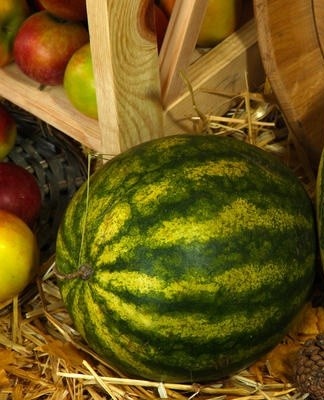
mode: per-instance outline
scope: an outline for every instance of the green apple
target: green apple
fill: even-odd
[[[85,115],[95,119],[98,119],[97,110],[97,103],[95,85],[92,61],[90,43],[87,43],[75,52],[70,59],[65,70],[63,84],[66,95],[74,107],[79,111]]]
[[[39,258],[39,251],[36,237],[29,227],[19,218],[15,215],[7,211],[0,209],[0,259],[2,260],[0,272],[0,302],[2,303],[9,300],[20,293],[31,281],[35,276],[37,271]]]
[[[13,60],[13,56],[12,52],[14,39],[19,28],[23,21],[26,19],[30,12],[26,0],[1,0],[0,5],[0,67],[4,66]]]
[[[4,159],[7,155],[11,151],[15,144],[17,135],[17,126],[16,122],[13,117],[12,117],[4,106],[0,104],[0,160]]]
[[[242,9],[242,0],[209,0],[205,16],[201,28],[197,42],[197,47],[213,47],[235,31],[239,23]]]

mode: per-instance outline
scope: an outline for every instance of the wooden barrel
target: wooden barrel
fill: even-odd
[[[289,127],[305,150],[315,170],[318,164],[324,144],[324,0],[254,0],[254,11],[257,25],[258,39],[261,56],[265,71]]]

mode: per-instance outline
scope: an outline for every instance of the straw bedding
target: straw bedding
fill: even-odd
[[[54,257],[52,257],[42,266],[46,273],[36,281],[37,293],[28,303],[20,305],[17,298],[13,299],[11,311],[0,317],[0,400],[9,399],[55,399],[59,400],[104,399],[129,400],[166,398],[183,400],[196,399],[213,400],[304,399],[308,396],[297,393],[293,380],[293,372],[294,358],[301,345],[306,339],[324,331],[324,307],[307,304],[303,316],[292,329],[289,335],[272,352],[249,368],[229,378],[202,386],[198,384],[172,384],[130,379],[119,374],[90,350],[73,328],[69,317],[62,303],[53,272]]]
[[[306,339],[324,331],[324,313],[322,287],[317,287],[312,302],[306,305],[304,312],[284,340],[269,354],[246,370],[226,379],[205,385],[193,384],[172,384],[131,379],[121,375],[91,351],[74,329],[69,316],[61,300],[55,277],[55,254],[45,258],[38,280],[27,289],[23,297],[15,298],[8,304],[2,304],[0,311],[0,400],[37,399],[69,400],[94,399],[132,400],[164,398],[182,400],[200,399],[207,400],[257,400],[267,399],[296,400],[306,399],[309,395],[299,393],[294,384],[294,360],[298,350]],[[244,112],[252,104],[260,110],[260,104],[267,108],[269,104],[264,102],[264,96],[257,94],[251,99],[246,93],[237,97],[234,108],[224,117],[207,116],[200,112],[194,103],[194,108],[197,114],[192,118],[197,131],[206,130],[213,134],[223,134],[236,136],[241,140],[246,140],[274,152],[286,162],[302,179],[311,196],[314,195],[315,180],[306,158],[298,144],[287,130],[277,107],[272,107],[259,119],[249,118],[253,111]]]

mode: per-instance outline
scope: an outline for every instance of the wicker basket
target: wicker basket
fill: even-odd
[[[86,159],[79,145],[59,131],[11,103],[2,102],[16,121],[18,133],[16,145],[4,161],[10,161],[25,168],[34,175],[40,187],[42,196],[42,207],[39,219],[35,230],[40,250],[41,262],[46,261],[55,251],[56,236],[59,224],[66,207],[74,193],[86,179],[87,175]]]

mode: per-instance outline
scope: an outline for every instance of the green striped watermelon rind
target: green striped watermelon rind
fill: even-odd
[[[89,210],[86,223],[86,234],[80,256],[81,234],[85,219],[86,184],[79,190],[69,205],[58,234],[56,261],[60,274],[74,273],[82,265],[90,265],[94,272],[88,278],[64,279],[59,282],[63,299],[78,330],[91,347],[118,369],[129,375],[164,381],[204,381],[222,377],[248,365],[273,347],[284,335],[308,297],[313,284],[316,247],[314,216],[311,202],[306,192],[293,173],[276,159],[261,150],[233,139],[199,135],[178,135],[145,143],[117,156],[91,177],[89,184]],[[212,267],[213,263],[225,266],[224,270]],[[132,222],[131,216],[138,221],[137,225]],[[173,268],[166,267],[166,259]]]
[[[317,226],[318,242],[322,266],[324,269],[324,233],[323,229],[324,217],[324,176],[323,172],[324,164],[324,152],[323,150],[320,160],[316,181],[316,216]]]

